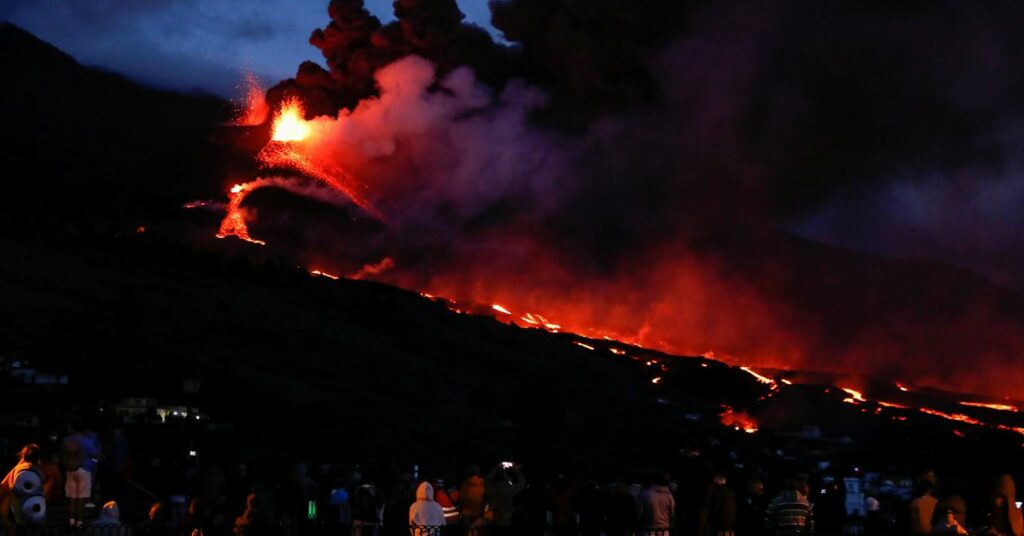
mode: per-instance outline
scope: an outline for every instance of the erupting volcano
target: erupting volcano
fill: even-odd
[[[378,220],[384,221],[384,216],[367,201],[363,187],[342,169],[320,164],[302,152],[301,144],[311,136],[311,127],[305,119],[302,103],[296,98],[290,98],[281,104],[274,116],[270,140],[255,157],[263,168],[288,171],[322,184],[353,203]],[[249,233],[242,204],[250,193],[260,188],[280,184],[260,178],[253,181],[232,186],[229,192],[229,201],[226,207],[226,213],[216,236],[222,238],[233,236],[245,241],[259,245],[266,245],[265,241],[252,238]],[[247,118],[258,116],[264,100],[251,98],[247,100],[249,106],[238,121],[245,126]]]
[[[400,9],[400,22],[383,26],[356,1],[332,1],[329,25],[309,40],[324,54],[328,69],[306,62],[296,76],[270,89],[265,100],[254,98],[238,123],[247,126],[270,103],[273,113],[268,139],[255,156],[263,176],[233,186],[217,237],[233,236],[262,246],[263,238],[250,236],[248,225],[276,207],[247,210],[249,194],[269,185],[307,196],[310,184],[332,193],[348,218],[380,224],[352,232],[306,220],[300,239],[272,244],[277,250],[331,272],[373,279],[451,300],[454,311],[475,310],[463,303],[495,304],[488,314],[510,324],[615,340],[684,355],[713,354],[730,363],[779,369],[864,372],[886,379],[912,379],[912,384],[1020,397],[1024,383],[1024,302],[1018,294],[969,273],[933,262],[883,259],[808,239],[812,227],[846,195],[903,195],[918,203],[918,183],[901,177],[917,174],[963,176],[988,170],[979,155],[997,154],[990,125],[977,120],[922,67],[914,50],[892,60],[912,76],[925,80],[913,92],[885,75],[893,62],[874,63],[875,40],[852,39],[848,53],[864,59],[864,71],[888,94],[860,93],[849,73],[826,70],[828,56],[775,26],[803,21],[800,13],[782,9],[761,26],[732,10],[697,11],[693,33],[664,28],[658,39],[638,35],[635,54],[614,69],[603,48],[578,52],[594,60],[581,72],[564,70],[561,51],[519,27],[534,14],[519,0],[494,5],[496,26],[523,49],[505,47],[465,23],[432,28],[428,18],[412,16],[426,5]],[[923,121],[940,115],[962,130],[958,137],[922,127]],[[972,52],[948,60],[950,72],[974,73]],[[943,374],[967,357],[983,366]],[[1002,96],[1000,81],[984,78],[986,91]],[[786,80],[761,79],[766,69],[779,69]],[[584,26],[577,31],[593,39],[610,38]],[[960,38],[973,44],[986,38],[968,31]],[[889,119],[849,111],[859,105]],[[886,28],[878,43],[899,40]],[[837,100],[832,84],[852,93]],[[832,38],[811,28],[810,40]],[[458,10],[453,3],[441,2],[454,18]],[[918,25],[937,24],[922,13]],[[756,46],[758,36],[777,47]],[[851,402],[863,401],[850,389]]]

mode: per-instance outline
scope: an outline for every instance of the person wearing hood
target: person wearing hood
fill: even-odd
[[[674,524],[676,503],[671,490],[668,485],[669,479],[667,475],[662,475],[642,493],[640,503],[641,525],[641,534],[646,534],[651,536],[665,534]]]
[[[423,481],[418,487],[416,493],[416,501],[409,509],[409,521],[411,536],[427,536],[437,533],[436,527],[445,525],[445,517],[443,509],[434,499],[434,490],[429,482]]]
[[[805,493],[806,484],[795,478],[790,478],[785,480],[782,493],[771,501],[766,508],[765,517],[765,531],[767,535],[784,536],[807,535],[813,534],[814,526],[812,506]]]

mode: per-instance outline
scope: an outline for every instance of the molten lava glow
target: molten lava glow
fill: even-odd
[[[751,375],[761,383],[769,385],[773,388],[777,388],[776,382],[772,379],[768,377],[762,375],[754,371],[750,367],[742,366],[739,368]]]
[[[879,406],[896,409],[911,409],[907,406],[903,405],[889,402],[881,401],[876,402]]]
[[[269,114],[269,107],[266,101],[264,92],[257,77],[250,72],[245,74],[241,90],[242,89],[244,93],[242,106],[234,123],[241,126],[251,126],[263,124]]]
[[[295,147],[290,141],[271,141],[261,151],[257,157],[264,168],[281,168],[290,170],[306,176],[340,193],[366,212],[378,220],[385,221],[385,216],[370,203],[367,189],[342,169],[321,163],[315,161]]]
[[[658,384],[660,383],[662,378],[660,377],[653,377],[651,381],[652,384]]]
[[[245,197],[254,189],[246,184],[236,184],[231,189],[229,195],[229,202],[227,208],[227,212],[221,223],[220,228],[216,236],[218,238],[224,238],[230,236],[234,236],[240,239],[259,245],[265,245],[264,241],[258,240],[251,237],[248,230],[241,204]]]
[[[847,403],[857,403],[866,402],[866,400],[861,392],[849,388],[843,387],[839,387],[844,391],[852,397],[850,398],[845,398],[843,401]]]
[[[592,351],[596,348],[592,346],[578,341],[573,341],[574,344],[583,348]]]
[[[724,425],[732,428],[738,431],[743,431],[751,434],[758,431],[758,426],[756,421],[745,412],[737,412],[728,406],[723,406],[723,411],[720,417],[720,422]]]
[[[304,117],[304,109],[301,102],[298,98],[292,97],[283,102],[274,119],[272,135],[272,140],[280,142],[292,142],[301,141],[307,138],[310,133],[310,128]]]
[[[909,390],[906,386],[902,384],[897,382],[896,384],[895,382],[896,387],[901,391],[906,392],[910,391]]]
[[[339,280],[340,278],[339,276],[318,270],[313,270],[309,272],[311,275],[316,276],[323,277],[334,280]]]
[[[491,307],[494,310],[499,312],[503,314],[510,315],[512,314],[509,310],[502,306],[498,304],[492,304]]]
[[[960,413],[949,413],[923,407],[917,409],[922,413],[943,418],[948,420],[962,422],[973,425],[991,427],[999,430],[1010,431],[1024,435],[1024,427],[1017,427],[1001,424],[991,425],[980,420]]]
[[[283,102],[274,119],[271,140],[256,156],[263,168],[278,168],[292,171],[315,181],[335,191],[378,220],[384,222],[384,215],[370,203],[367,189],[342,169],[314,160],[296,144],[308,139],[311,133],[310,125],[304,118],[302,102],[293,97]],[[217,234],[218,238],[233,236],[260,245],[266,243],[249,236],[241,206],[247,195],[257,188],[250,186],[256,182],[236,185],[230,191],[227,211]]]
[[[964,406],[984,408],[1000,411],[1015,412],[1019,412],[1019,408],[1016,406],[1005,404],[982,403],[978,402],[960,401],[959,404]]]

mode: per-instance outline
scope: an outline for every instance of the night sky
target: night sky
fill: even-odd
[[[235,97],[241,70],[251,70],[270,83],[294,75],[296,66],[304,60],[322,61],[321,54],[307,43],[311,31],[327,23],[326,2],[321,0],[257,0],[242,2],[230,0],[103,0],[91,1],[69,0],[11,0],[0,3],[0,19],[12,22],[72,55],[84,64],[106,68],[154,85],[185,90],[199,90],[229,97]],[[486,26],[490,23],[485,0],[459,0],[467,21]],[[393,20],[391,0],[367,0],[366,6],[383,21]]]

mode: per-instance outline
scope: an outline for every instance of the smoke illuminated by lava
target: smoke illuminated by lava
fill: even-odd
[[[918,384],[948,385],[933,366],[972,352],[998,356],[1012,347],[1024,348],[1024,339],[982,306],[968,316],[954,308],[950,316],[935,316],[927,327],[908,331],[909,322],[871,323],[879,305],[852,300],[847,292],[826,300],[814,293],[813,278],[794,268],[803,251],[776,235],[725,228],[725,244],[739,244],[734,248],[695,246],[701,239],[685,227],[686,219],[652,233],[643,241],[603,253],[602,222],[586,222],[586,217],[628,218],[634,207],[621,207],[622,213],[589,212],[577,205],[593,197],[592,184],[581,182],[596,159],[604,173],[618,173],[614,143],[633,124],[599,124],[585,138],[571,138],[530,126],[528,115],[546,102],[542,91],[514,82],[498,93],[477,81],[469,69],[459,69],[437,80],[433,64],[410,56],[376,72],[379,94],[331,117],[302,118],[301,103],[289,99],[275,115],[272,138],[258,155],[261,166],[325,186],[386,226],[357,242],[337,245],[371,267],[386,256],[392,262],[384,271],[338,266],[337,270],[459,300],[501,304],[511,310],[529,311],[514,317],[520,325],[548,326],[597,338],[606,337],[681,354],[700,355],[710,350],[729,361],[759,366],[840,370],[864,368],[893,370]],[[231,197],[220,235],[255,240],[248,235],[242,201],[258,186],[244,183]],[[967,331],[1001,332],[1019,340],[1005,344],[954,336]],[[987,390],[985,371],[976,371],[969,377],[956,377],[957,386]],[[890,315],[916,316],[913,294],[907,304],[889,303]],[[845,269],[852,262],[841,255],[818,268],[822,274]],[[819,320],[832,316],[845,319],[840,333]],[[321,263],[331,252],[317,251],[311,259]],[[909,352],[929,359],[898,359]]]
[[[953,113],[942,88],[927,87],[931,101],[886,79],[895,97],[853,94],[859,110],[879,110],[877,114],[850,114],[835,89],[858,87],[828,62],[765,19],[753,23],[743,10],[705,13],[693,36],[664,42],[656,55],[638,38],[635,57],[622,58],[644,76],[620,81],[621,68],[601,50],[551,50],[550,41],[526,36],[533,55],[551,77],[496,79],[480,62],[454,60],[459,42],[433,32],[424,60],[402,35],[430,21],[413,16],[385,33],[353,4],[347,12],[332,10],[333,25],[314,34],[312,43],[323,50],[331,73],[312,63],[270,93],[277,106],[271,139],[257,157],[264,169],[319,185],[358,208],[351,213],[385,223],[343,243],[344,233],[326,226],[302,228],[310,243],[274,244],[335,273],[371,278],[463,302],[499,304],[509,315],[494,309],[505,322],[615,339],[681,354],[700,355],[713,350],[722,360],[764,367],[862,372],[928,385],[1019,395],[1024,371],[1014,360],[1024,353],[1024,303],[981,281],[932,265],[889,262],[800,240],[779,229],[780,216],[801,213],[832,194],[918,163],[942,158],[958,142],[939,129],[920,130],[920,119]],[[231,198],[220,234],[248,238],[244,198],[257,187],[247,182]],[[499,7],[497,26],[516,29],[519,1]],[[758,69],[779,62],[793,68],[778,84]],[[829,116],[838,109],[844,122],[860,128],[832,127]],[[607,37],[582,26],[580,43]],[[924,64],[911,54],[897,64],[915,69]],[[595,61],[589,67],[570,60],[576,52]],[[759,40],[779,43],[779,51],[768,53]],[[780,20],[801,15],[780,7]],[[813,56],[786,55],[795,46]],[[987,366],[958,367],[967,358]],[[621,107],[623,95],[641,102]],[[302,107],[321,115],[306,119]],[[444,30],[461,35],[457,24]],[[599,111],[579,111],[594,103]]]

